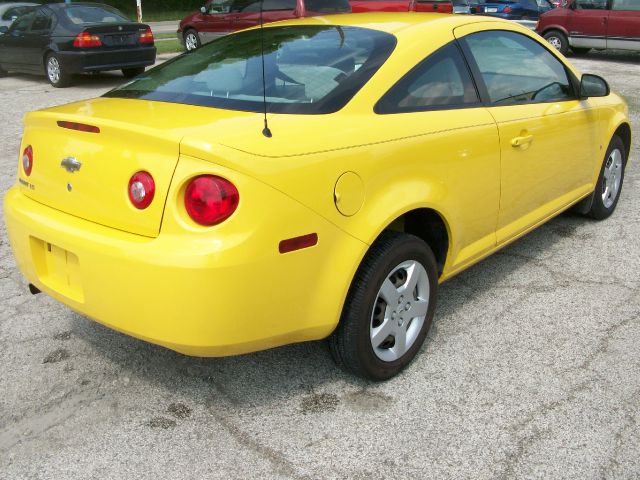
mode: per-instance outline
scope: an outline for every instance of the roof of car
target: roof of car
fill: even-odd
[[[482,23],[501,23],[507,27],[519,26],[514,22],[493,17],[415,12],[375,12],[371,13],[339,14],[320,17],[308,17],[266,24],[265,27],[290,25],[321,25],[354,26],[373,29],[397,35],[404,31],[413,31],[416,27],[421,28],[428,26],[431,31],[446,31],[451,32],[454,28],[464,25]]]

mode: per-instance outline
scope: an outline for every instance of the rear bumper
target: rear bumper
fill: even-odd
[[[116,70],[127,68],[146,67],[154,64],[156,57],[156,46],[148,47],[132,48],[113,50],[100,50],[64,51],[56,52],[62,67],[67,73],[82,73],[86,72]]]
[[[263,198],[278,211],[291,214],[289,218],[301,233],[316,231],[319,237],[318,246],[281,255],[273,238],[288,234],[272,218],[259,223],[252,217],[249,225],[222,237],[207,238],[197,235],[167,233],[151,238],[134,235],[86,221],[43,205],[25,196],[15,187],[8,191],[4,200],[5,219],[10,243],[20,270],[28,281],[47,294],[76,311],[116,330],[188,355],[203,356],[223,356],[244,353],[302,341],[324,338],[335,329],[350,280],[346,274],[346,261],[360,258],[366,246],[278,192],[266,187],[274,198]]]

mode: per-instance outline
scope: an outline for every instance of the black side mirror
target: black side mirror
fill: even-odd
[[[203,14],[207,14],[207,8],[204,6],[203,5],[200,9],[200,12]]]
[[[0,35],[6,34],[9,30],[10,29],[6,26],[0,26]]]
[[[580,97],[583,98],[608,96],[610,93],[610,88],[606,80],[599,76],[591,74],[584,74],[581,79],[580,86]]]

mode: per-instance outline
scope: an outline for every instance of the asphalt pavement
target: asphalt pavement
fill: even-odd
[[[75,313],[44,295],[31,296],[11,254],[0,215],[0,479],[374,479],[640,479],[640,188],[639,143],[636,135],[619,206],[612,218],[600,223],[566,213],[441,286],[434,328],[414,363],[401,376],[382,384],[370,384],[337,370],[323,342],[295,345],[249,355],[220,359],[193,359],[119,334]],[[119,73],[84,77],[75,87],[60,90],[49,87],[44,78],[21,75],[0,79],[0,194],[14,184],[24,112],[95,96],[125,81]],[[640,126],[640,55],[593,54],[574,60],[583,71],[603,74],[630,104],[634,135]]]

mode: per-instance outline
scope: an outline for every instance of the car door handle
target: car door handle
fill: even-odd
[[[516,137],[511,140],[511,143],[512,147],[517,148],[532,143],[534,136],[532,135],[525,135],[527,136],[522,136]]]

